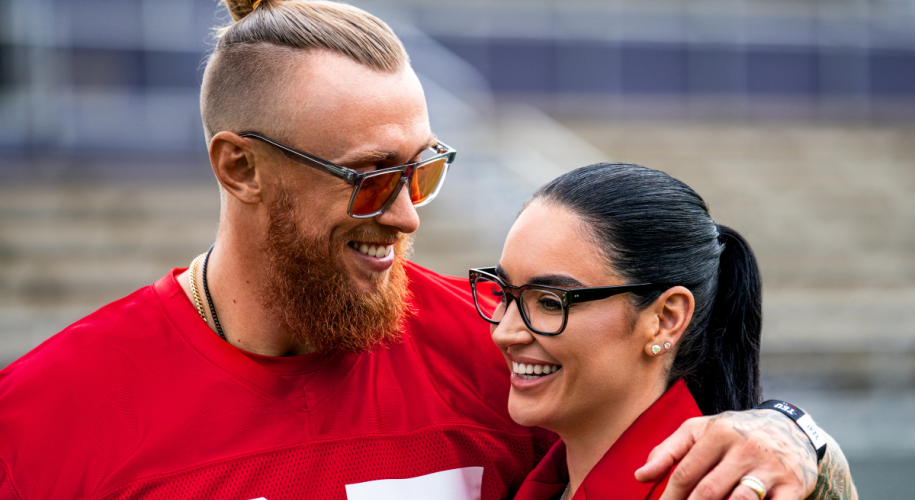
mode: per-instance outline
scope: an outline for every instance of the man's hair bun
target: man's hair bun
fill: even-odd
[[[279,0],[223,0],[227,6],[231,15],[236,22],[246,17],[254,11],[259,6],[264,7],[268,4],[278,1]]]

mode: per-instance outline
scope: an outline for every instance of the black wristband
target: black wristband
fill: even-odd
[[[787,402],[778,400],[767,400],[756,407],[755,409],[770,409],[778,411],[791,418],[808,437],[816,451],[817,459],[818,465],[825,455],[827,442],[822,432],[809,415],[799,408]]]

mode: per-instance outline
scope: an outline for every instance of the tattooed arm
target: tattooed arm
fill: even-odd
[[[858,495],[850,474],[848,463],[838,444],[828,434],[826,437],[828,442],[825,456],[819,466],[819,474],[813,491],[806,500],[858,500]]]
[[[815,450],[807,437],[793,421],[781,413],[770,410],[752,410],[741,412],[727,412],[720,415],[690,419],[677,432],[653,450],[646,465],[636,473],[637,480],[649,482],[661,479],[674,463],[678,463],[661,500],[721,500],[758,500],[756,493],[744,486],[735,487],[743,475],[752,475],[762,480],[768,490],[767,498],[775,500],[799,500],[807,497],[811,499],[852,500],[857,498],[849,475],[847,463],[838,446],[830,452],[834,442],[830,437],[826,456],[820,468],[823,478],[818,478]]]

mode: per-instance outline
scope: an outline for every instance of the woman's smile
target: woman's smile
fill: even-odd
[[[562,367],[558,365],[548,364],[534,364],[514,363],[513,361],[513,373],[526,380],[536,379],[554,372]]]
[[[518,356],[514,356],[507,354],[506,356],[511,365],[511,383],[514,388],[520,390],[531,388],[544,384],[557,377],[557,371],[560,371],[562,367],[559,363],[546,361],[528,357]]]

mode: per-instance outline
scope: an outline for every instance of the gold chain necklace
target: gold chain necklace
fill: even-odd
[[[194,300],[195,306],[199,314],[204,321],[207,322],[205,311],[197,289],[196,280],[196,273],[197,267],[206,254],[207,253],[202,253],[193,260],[190,266],[189,277],[190,286]]]

